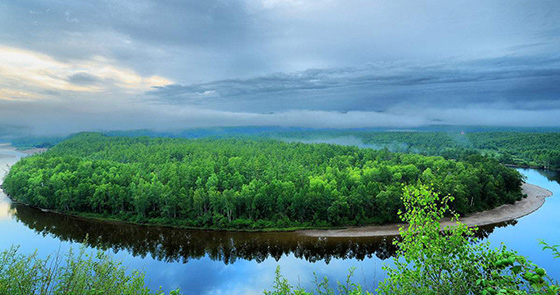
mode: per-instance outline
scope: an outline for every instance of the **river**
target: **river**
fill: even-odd
[[[394,249],[391,237],[359,238],[312,238],[293,233],[246,233],[186,230],[158,227],[139,226],[112,222],[95,221],[46,212],[12,202],[0,191],[0,249],[6,249],[13,245],[20,245],[20,252],[29,253],[38,250],[39,256],[44,257],[59,250],[66,251],[71,247],[78,247],[88,235],[86,243],[89,252],[102,247],[131,269],[144,269],[150,287],[155,290],[161,285],[165,291],[179,287],[188,295],[217,294],[260,294],[272,284],[276,267],[280,266],[283,274],[294,284],[309,288],[313,286],[314,273],[320,278],[327,277],[332,281],[345,281],[349,268],[356,267],[354,281],[363,284],[371,291],[385,276],[381,268],[386,263],[390,264]],[[560,261],[552,259],[551,253],[542,251],[537,239],[543,239],[552,244],[560,244],[560,199],[553,196],[536,212],[515,221],[484,227],[479,234],[498,247],[502,241],[510,248],[518,251],[546,269],[555,278],[560,279]],[[530,169],[518,169],[527,177],[527,181],[552,191],[556,197],[560,194],[560,173]],[[23,154],[0,146],[0,175]]]

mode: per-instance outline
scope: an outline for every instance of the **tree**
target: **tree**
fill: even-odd
[[[401,219],[409,225],[400,228],[401,240],[395,242],[398,248],[393,267],[385,266],[388,277],[379,287],[377,291],[381,294],[549,294],[558,294],[560,287],[549,278],[544,270],[531,263],[525,258],[503,246],[497,249],[491,249],[489,243],[472,243],[471,239],[476,229],[470,228],[458,221],[458,215],[452,215],[457,224],[445,228],[441,231],[440,221],[449,210],[449,204],[454,198],[448,195],[441,198],[430,186],[421,185],[417,187],[406,187],[403,194],[404,212],[399,212]]]

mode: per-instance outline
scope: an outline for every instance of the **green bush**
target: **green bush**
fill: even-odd
[[[87,253],[83,245],[76,254],[72,249],[64,255],[58,253],[51,255],[44,259],[38,257],[37,252],[27,255],[19,253],[18,247],[13,247],[0,253],[0,294],[21,295],[98,295],[105,294],[146,295],[151,294],[164,295],[163,291],[152,291],[145,285],[144,274],[138,271],[132,271],[130,275],[120,261],[116,261],[103,252],[99,251],[93,254]],[[179,291],[175,290],[168,293],[172,295],[180,295]]]

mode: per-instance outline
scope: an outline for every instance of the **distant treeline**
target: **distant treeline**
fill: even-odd
[[[65,139],[65,137],[22,137],[10,139],[11,144],[16,147],[20,150],[24,150],[36,148],[50,148],[57,144]]]
[[[13,199],[42,208],[107,217],[130,221],[193,227],[250,229],[341,226],[348,225],[381,224],[398,221],[397,211],[402,208],[401,198],[403,184],[432,183],[437,191],[455,196],[452,207],[460,214],[483,210],[521,199],[521,175],[516,171],[505,167],[494,160],[475,154],[464,153],[458,157],[458,161],[412,154],[392,153],[386,150],[360,149],[356,147],[322,144],[289,143],[273,140],[199,139],[195,140],[139,137],[109,137],[95,133],[85,133],[74,136],[42,154],[25,158],[13,166],[3,184],[4,189]]]
[[[516,128],[444,126],[440,127],[422,128],[411,131],[385,131],[377,129],[347,129],[337,130],[271,127],[226,127],[204,128],[165,132],[146,130],[120,131],[104,132],[105,135],[112,136],[141,137],[139,136],[174,138],[227,138],[240,137],[252,139],[267,138],[309,142],[318,141],[323,141],[345,145],[354,145],[379,149],[386,148],[391,151],[407,153],[415,153],[433,156],[442,156],[448,159],[456,159],[467,151],[479,153],[495,158],[502,163],[523,166],[530,166],[556,170],[560,170],[560,132],[553,128],[535,128],[529,129]],[[21,149],[26,149],[35,147],[50,148],[64,139],[60,137],[25,137],[12,140],[12,144]],[[354,140],[347,140],[350,136]]]

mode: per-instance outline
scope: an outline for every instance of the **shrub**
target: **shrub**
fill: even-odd
[[[18,247],[14,246],[0,253],[0,294],[23,295],[50,295],[77,294],[90,295],[113,294],[125,294],[146,295],[151,294],[164,295],[163,290],[153,292],[145,285],[144,274],[138,271],[133,271],[127,275],[127,269],[119,262],[114,260],[102,251],[91,254],[87,253],[83,245],[76,254],[72,249],[64,255],[57,253],[49,256],[45,259],[39,258],[36,251],[30,255],[21,254]],[[170,291],[170,295],[179,295],[179,290]]]

